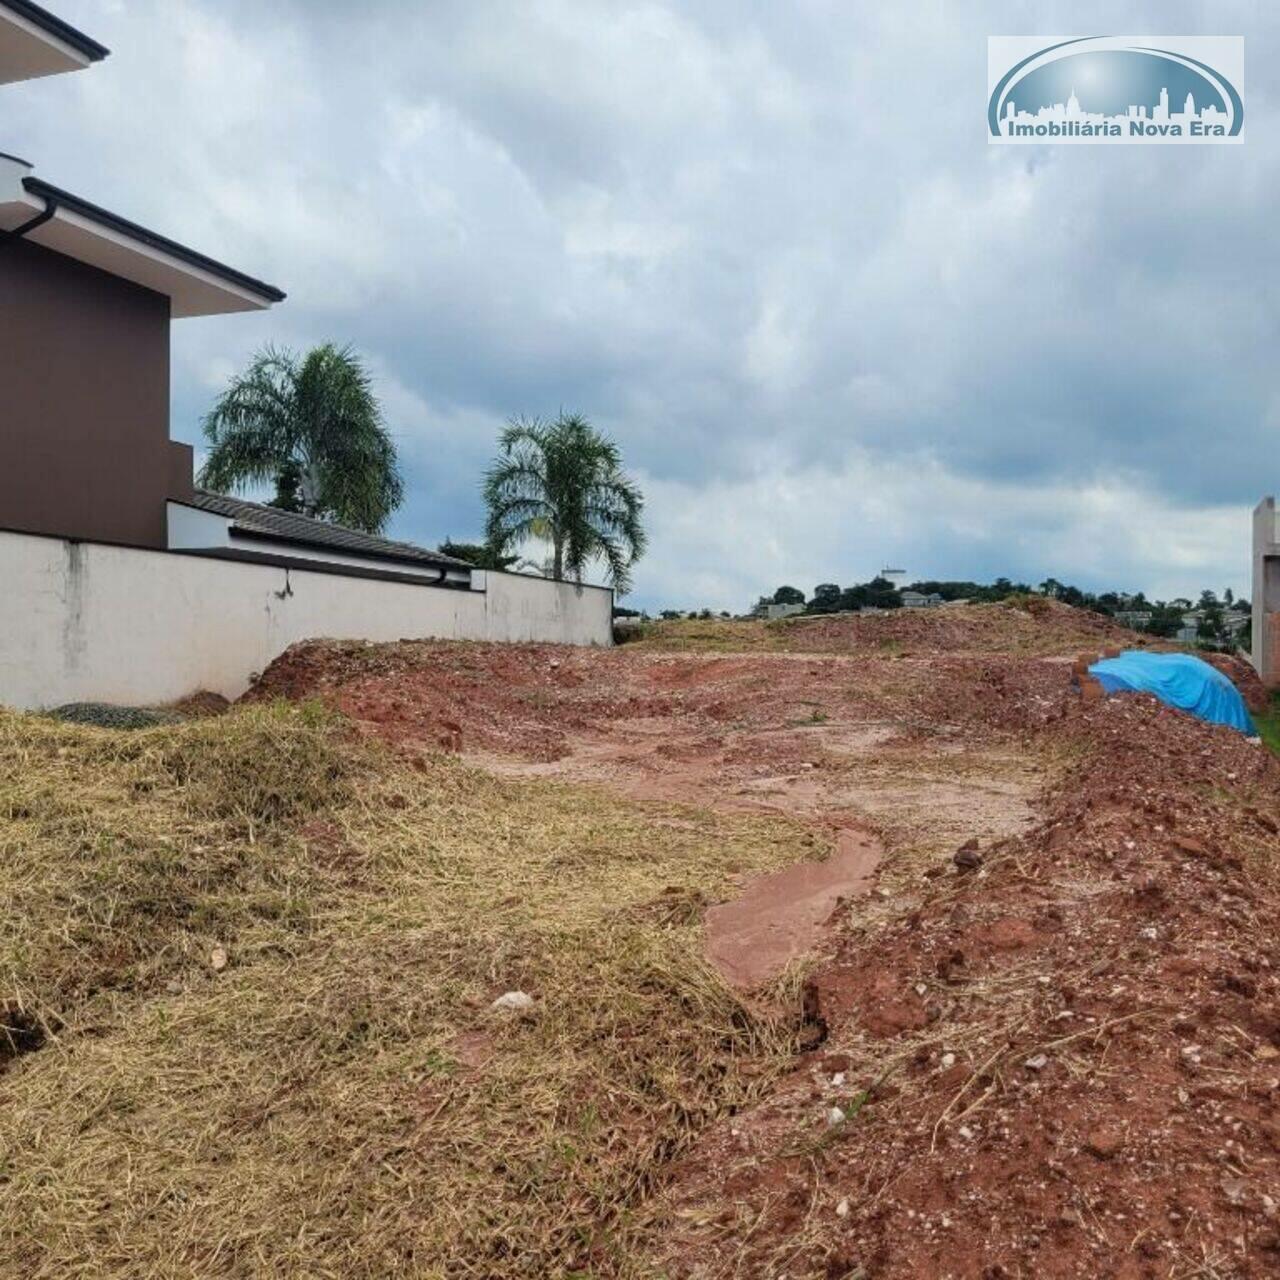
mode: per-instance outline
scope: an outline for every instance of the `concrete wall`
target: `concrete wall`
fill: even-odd
[[[191,497],[191,448],[169,440],[169,298],[26,241],[5,245],[0,258],[0,528],[158,548],[165,547],[165,498]]]
[[[1266,497],[1254,510],[1252,538],[1253,567],[1252,584],[1252,662],[1262,681],[1269,688],[1280,688],[1280,532],[1274,498]]]
[[[611,643],[612,592],[602,588],[574,586],[521,575],[487,573],[484,590],[450,589],[0,532],[0,704],[29,709],[87,700],[143,705],[169,701],[203,688],[234,697],[290,643],[316,637],[380,640],[429,637],[606,645]]]

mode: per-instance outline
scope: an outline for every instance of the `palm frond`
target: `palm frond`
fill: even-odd
[[[499,438],[500,455],[485,475],[484,494],[489,513],[489,538],[501,540],[504,547],[535,535],[545,535],[555,549],[554,563],[559,573],[581,582],[592,562],[603,561],[608,579],[622,592],[630,586],[630,568],[644,551],[646,541],[642,524],[643,498],[637,486],[622,471],[619,447],[580,415],[562,415],[551,424],[535,419],[513,419]]]

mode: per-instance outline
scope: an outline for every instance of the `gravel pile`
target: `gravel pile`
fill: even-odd
[[[147,728],[168,722],[171,718],[149,709],[92,702],[79,702],[62,705],[48,713],[52,718],[71,723],[94,725],[101,727],[128,730]]]

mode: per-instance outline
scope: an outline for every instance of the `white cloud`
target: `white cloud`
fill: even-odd
[[[1251,92],[1248,142],[1240,148],[997,149],[983,139],[985,36],[1002,30],[1149,27],[1150,13],[1138,3],[940,4],[748,6],[728,0],[635,3],[345,0],[59,0],[59,13],[113,47],[112,57],[85,73],[6,88],[4,147],[31,157],[42,175],[287,289],[290,300],[272,313],[175,325],[174,433],[189,440],[215,389],[262,343],[351,342],[371,360],[404,452],[412,493],[395,531],[424,540],[479,532],[478,475],[507,416],[579,409],[615,434],[649,488],[654,550],[637,583],[647,598],[739,606],[787,576],[804,585],[864,576],[890,557],[939,576],[1040,575],[1174,593],[1244,582],[1249,509],[1269,481],[1280,395],[1276,326],[1266,282],[1280,272],[1280,244],[1270,232],[1280,187],[1272,100]],[[1160,11],[1165,29],[1244,32],[1253,65],[1267,65],[1280,46],[1272,25],[1250,5],[1175,0]]]
[[[786,470],[762,465],[750,479],[695,487],[683,482],[646,481],[654,544],[636,579],[635,600],[648,605],[743,610],[759,595],[787,582],[809,592],[819,582],[853,583],[869,579],[887,564],[902,565],[913,579],[969,579],[974,563],[1000,564],[1005,575],[1035,584],[1050,576],[1090,589],[1146,590],[1153,598],[1173,598],[1205,585],[1249,596],[1249,506],[1181,507],[1146,490],[1136,477],[1101,479],[1087,485],[999,485],[953,473],[928,456],[887,459],[856,451],[837,469]]]

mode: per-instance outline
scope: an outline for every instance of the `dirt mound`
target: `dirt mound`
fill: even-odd
[[[1028,656],[1070,655],[1079,649],[1113,646],[1142,647],[1148,638],[1121,626],[1105,616],[1037,596],[1016,598],[999,604],[955,605],[924,609],[900,609],[878,614],[843,614],[794,617],[773,622],[690,619],[649,624],[636,644],[645,649],[669,651],[772,652],[938,655],[945,654],[1008,654]]]
[[[1249,711],[1255,714],[1267,712],[1271,704],[1271,699],[1256,670],[1250,662],[1241,655],[1204,652],[1199,655],[1229,678],[1240,692]]]
[[[1207,727],[1145,698],[1123,698],[1075,711],[1052,731],[1088,754],[1050,799],[1047,819],[1033,831],[981,850],[977,870],[934,869],[891,919],[854,919],[836,958],[812,975],[809,1001],[831,1037],[764,1106],[718,1125],[677,1172],[663,1207],[661,1260],[672,1275],[767,1274],[898,1277],[1271,1275],[1280,1263],[1280,1123],[1280,943],[1271,924],[1280,906],[1275,857],[1280,819],[1280,770],[1275,759],[1230,730]]]
[[[867,651],[886,650],[915,654],[938,653],[990,653],[1032,655],[1067,654],[1082,647],[1121,644],[1130,647],[1143,645],[1145,638],[1104,616],[1037,597],[1025,604],[1010,603],[896,610],[882,614],[833,616],[790,620],[783,624],[784,647],[797,651]]]

